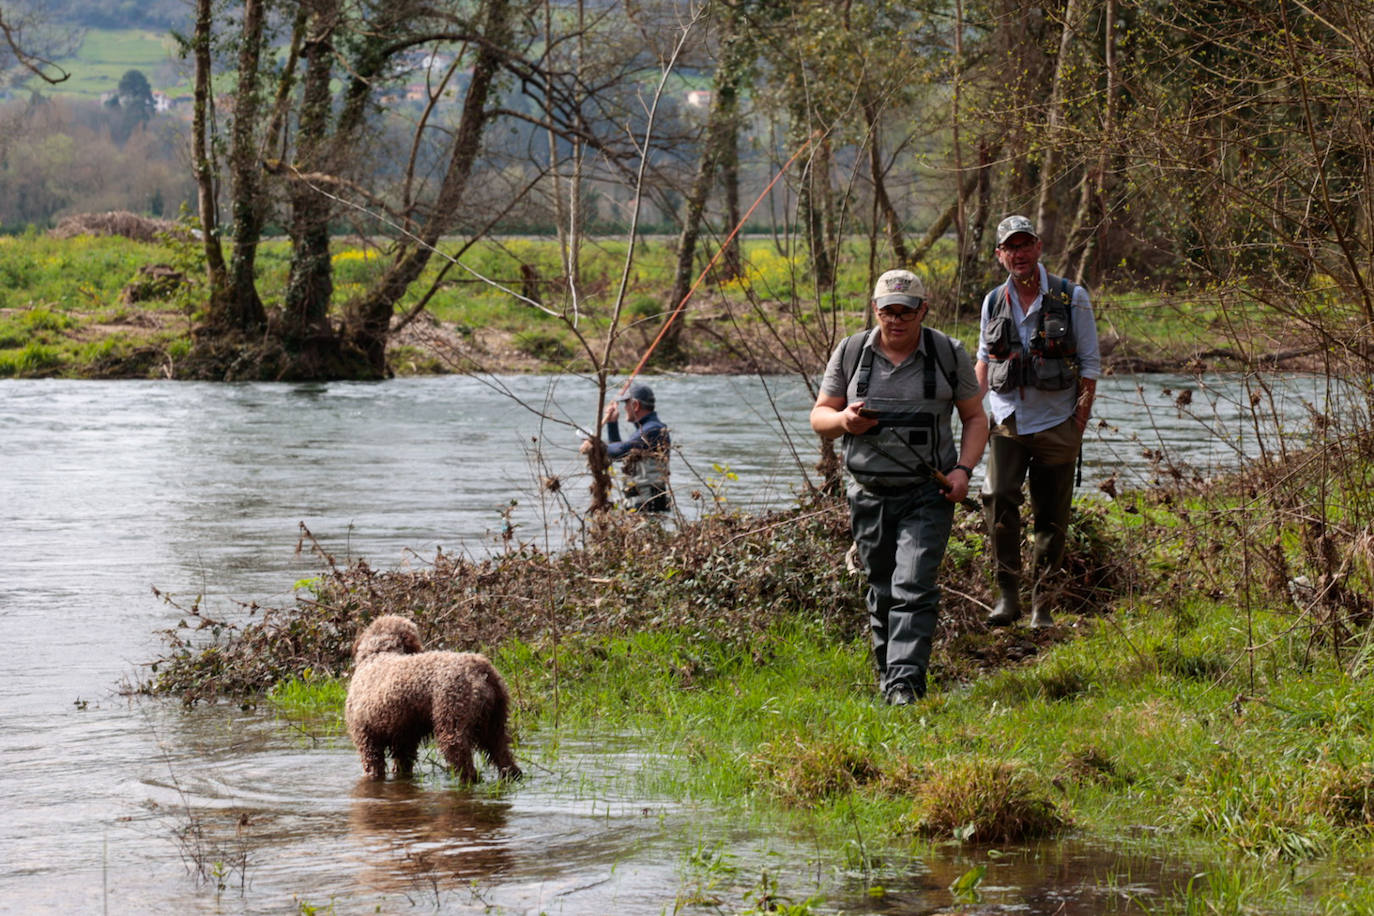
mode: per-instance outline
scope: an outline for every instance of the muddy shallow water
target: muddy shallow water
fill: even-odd
[[[392,567],[444,550],[490,551],[512,498],[516,536],[556,545],[558,504],[536,496],[533,480],[554,473],[574,503],[587,493],[572,428],[544,424],[508,396],[588,425],[596,400],[579,379],[501,379],[508,392],[462,377],[369,384],[223,386],[148,382],[0,381],[0,720],[0,811],[0,911],[144,913],[174,910],[273,913],[333,905],[336,912],[662,912],[694,898],[692,912],[751,907],[769,885],[793,900],[822,896],[821,910],[884,913],[934,912],[952,903],[948,885],[975,863],[989,865],[974,912],[1101,913],[1188,876],[1066,842],[990,856],[957,849],[864,873],[860,856],[759,824],[734,824],[730,815],[662,797],[649,776],[672,763],[632,736],[522,734],[529,779],[513,787],[460,790],[434,769],[409,784],[365,785],[347,739],[227,707],[185,710],[174,704],[126,699],[118,692],[162,646],[156,633],[185,616],[152,594],[155,587],[217,615],[243,616],[242,602],[286,603],[294,581],[315,572],[314,560],[293,553],[301,521],[334,553]],[[703,504],[690,494],[720,483],[729,506],[746,509],[785,504],[814,459],[802,385],[771,384],[785,432],[757,379],[715,377],[654,379],[663,413],[683,451],[673,458],[674,488],[689,517]],[[1142,447],[1162,448],[1205,469],[1224,466],[1248,438],[1215,435],[1170,406],[1186,379],[1103,380],[1099,401],[1111,427],[1096,431],[1085,459],[1085,486],[1114,471],[1126,486],[1156,473]],[[1228,421],[1235,393],[1217,402],[1197,397],[1213,425]]]

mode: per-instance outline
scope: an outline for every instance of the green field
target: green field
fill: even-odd
[[[57,61],[57,65],[70,74],[70,78],[52,87],[35,78],[25,88],[47,94],[76,98],[98,100],[105,93],[115,90],[122,76],[131,69],[139,70],[146,76],[153,90],[173,95],[189,94],[191,90],[190,76],[177,56],[176,43],[170,34],[141,30],[113,30],[91,29],[85,31],[84,38],[75,56]]]

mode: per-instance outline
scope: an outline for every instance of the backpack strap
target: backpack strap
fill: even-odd
[[[1069,334],[1073,334],[1072,324],[1073,320],[1073,291],[1077,288],[1064,277],[1057,277],[1047,272],[1047,290],[1046,297],[1054,297],[1062,306],[1069,325]],[[1044,314],[1043,307],[1040,322],[1043,328]]]
[[[954,355],[953,343],[948,336],[942,332],[936,332],[926,325],[923,329],[923,345],[925,356],[925,398],[932,401],[935,397],[935,373],[937,366],[945,377],[953,396],[957,391],[957,361]],[[944,341],[944,346],[948,349],[950,365],[948,367],[941,358],[935,341],[941,337]]]
[[[849,335],[842,343],[841,366],[846,387],[862,360],[864,347],[863,343],[870,331],[866,330]],[[867,380],[867,374],[860,379],[860,385],[864,390],[858,394],[860,398],[866,396]],[[871,370],[872,355],[870,350],[868,354],[868,363]]]

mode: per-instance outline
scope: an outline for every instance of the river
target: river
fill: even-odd
[[[5,797],[0,835],[0,910],[8,912],[293,912],[333,904],[340,913],[400,910],[597,913],[671,911],[682,889],[693,887],[692,848],[727,842],[741,875],[769,869],[844,912],[903,912],[948,903],[946,887],[966,864],[955,854],[888,876],[889,898],[874,903],[856,876],[834,869],[805,837],[777,837],[653,793],[626,798],[607,774],[657,767],[647,748],[607,736],[561,741],[556,766],[509,791],[466,793],[411,784],[366,785],[345,737],[302,733],[262,713],[130,699],[120,693],[163,648],[158,634],[185,616],[153,593],[155,587],[184,605],[200,599],[211,613],[243,619],[246,603],[286,605],[294,583],[317,568],[295,552],[301,522],[338,558],[365,556],[376,566],[399,566],[444,551],[490,552],[508,516],[516,538],[555,547],[570,530],[561,499],[580,509],[588,492],[574,424],[592,425],[596,394],[584,378],[532,377],[439,377],[371,383],[222,385],[166,382],[0,381],[0,735],[0,780]],[[752,511],[789,504],[815,459],[806,416],[810,398],[800,381],[715,376],[651,378],[674,438],[673,487],[686,517],[724,507]],[[1245,421],[1248,391],[1240,379],[1145,376],[1104,379],[1084,461],[1085,491],[1113,474],[1121,487],[1147,484],[1175,462],[1210,475],[1277,438]],[[1065,843],[1007,860],[986,912],[1101,913],[1102,891],[1090,876],[1102,853]],[[1279,413],[1299,421],[1322,388],[1305,380],[1286,387]],[[557,476],[556,494],[536,485]]]

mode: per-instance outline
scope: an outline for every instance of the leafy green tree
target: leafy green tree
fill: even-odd
[[[155,113],[155,104],[151,87],[145,75],[137,69],[130,69],[123,74],[117,86],[116,97],[121,108],[134,114],[140,119],[146,121]]]

